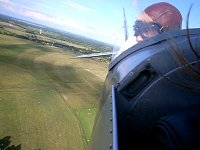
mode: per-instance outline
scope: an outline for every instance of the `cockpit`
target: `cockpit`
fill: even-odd
[[[200,36],[199,38],[200,28],[195,29],[185,29],[178,31],[159,35],[137,44],[131,47],[113,60],[109,66],[109,73],[105,82],[104,90],[102,94],[99,115],[97,121],[96,127],[94,131],[98,133],[96,137],[100,136],[104,142],[108,144],[109,141],[104,141],[104,136],[113,138],[115,141],[109,140],[119,149],[127,149],[131,148],[136,149],[141,149],[149,147],[154,148],[165,148],[170,149],[169,146],[177,150],[177,145],[172,142],[171,139],[178,143],[181,148],[184,148],[185,143],[189,148],[200,147],[198,143],[199,135],[199,128],[193,128],[199,120],[198,118],[200,114],[199,108],[200,104],[199,98],[199,86],[200,84],[198,72],[199,64]],[[104,132],[103,127],[107,126],[112,129],[112,134]],[[192,136],[193,140],[187,140],[188,136]],[[107,117],[112,119],[112,121],[106,120]],[[116,122],[117,128],[113,128],[116,126],[112,122]],[[191,117],[191,122],[186,121]],[[112,108],[110,103],[115,104]],[[117,141],[115,136],[111,135],[117,135]],[[197,56],[193,51],[197,52]],[[181,139],[177,139],[179,135]]]

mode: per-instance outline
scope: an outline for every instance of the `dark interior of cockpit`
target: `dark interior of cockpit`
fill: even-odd
[[[150,57],[148,63],[145,61],[138,66],[136,76],[132,77],[126,77],[124,80],[120,81],[120,85],[116,90],[116,100],[118,127],[118,137],[119,149],[156,149],[175,150],[196,149],[200,149],[200,93],[199,89],[200,81],[200,75],[199,71],[200,67],[199,57],[200,46],[199,42],[200,42],[199,30],[195,30],[196,34],[191,35],[189,43],[187,37],[188,36],[178,36],[175,43],[177,48],[181,50],[188,63],[181,63],[184,61],[177,61],[167,56],[168,54],[171,56],[172,45],[168,44],[168,40],[158,43],[164,48]],[[193,49],[197,52],[196,56],[191,49]],[[146,48],[144,49],[153,49],[153,46]],[[193,47],[191,48],[190,42],[191,42]],[[132,72],[136,71],[133,68]],[[167,64],[169,65],[162,65]]]

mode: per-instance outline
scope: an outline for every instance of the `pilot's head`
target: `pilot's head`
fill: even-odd
[[[143,41],[146,37],[147,38],[154,36],[163,32],[169,31],[173,31],[181,29],[182,23],[182,16],[179,10],[174,6],[168,3],[164,2],[160,2],[149,6],[138,16],[134,26],[135,34],[137,42]]]

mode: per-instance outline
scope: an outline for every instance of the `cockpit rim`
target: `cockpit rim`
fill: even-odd
[[[186,36],[187,32],[188,29],[182,29],[182,30],[170,32],[163,33],[153,37],[146,39],[143,41],[134,45],[126,50],[126,51],[123,52],[117,57],[109,64],[108,69],[109,71],[114,68],[115,65],[117,64],[123,59],[129,55],[146,47],[154,45],[160,42],[165,41],[169,39],[178,37],[182,36]],[[191,35],[195,34],[199,34],[200,36],[200,28],[190,28],[189,30],[189,34]]]

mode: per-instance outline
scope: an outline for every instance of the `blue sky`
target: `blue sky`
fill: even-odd
[[[133,25],[136,17],[143,9],[149,5],[160,1],[156,0],[128,0],[124,1],[120,0],[0,0],[0,13],[5,14],[19,18],[38,23],[71,32],[113,44],[117,41],[123,41],[124,38],[123,33],[123,6],[126,11],[127,22],[129,27],[129,35],[133,35],[132,25]],[[192,11],[190,17],[190,27],[199,27],[200,23],[200,17],[198,17],[200,6],[199,0],[168,0],[166,1],[176,6],[181,12],[183,16],[183,28],[185,28],[185,19],[191,3],[193,3]]]

